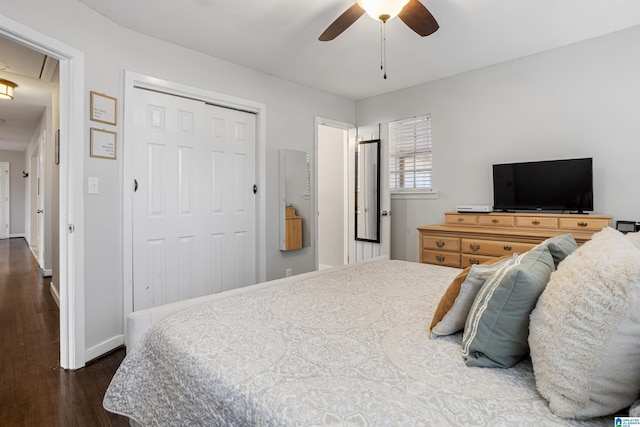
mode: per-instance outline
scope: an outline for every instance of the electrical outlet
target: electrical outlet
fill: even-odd
[[[286,269],[285,273],[285,277],[289,277],[292,276],[292,270],[293,269],[290,268]]]

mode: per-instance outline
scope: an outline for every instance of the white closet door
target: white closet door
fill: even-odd
[[[203,102],[155,92],[137,89],[135,106],[134,175],[137,187],[133,199],[133,309],[137,310],[254,283],[255,279],[255,200],[252,189],[255,175],[255,115],[207,105]],[[243,213],[244,223],[240,228],[234,219],[238,210]]]

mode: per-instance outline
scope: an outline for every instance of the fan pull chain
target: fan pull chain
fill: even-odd
[[[386,67],[386,20],[382,21],[381,22],[381,26],[380,30],[381,36],[381,64],[380,68],[383,72],[383,78],[387,80]]]

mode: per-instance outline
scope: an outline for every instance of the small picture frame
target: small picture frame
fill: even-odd
[[[103,129],[91,128],[90,141],[90,156],[96,158],[110,159],[115,160],[116,158],[116,146],[117,134],[116,132]]]
[[[98,93],[92,90],[90,93],[90,119],[93,121],[113,125],[117,125],[117,98]]]
[[[629,232],[633,232],[638,231],[638,226],[636,222],[634,221],[627,221],[620,220],[616,221],[616,229],[621,232],[625,234]]]
[[[60,160],[60,129],[58,129],[55,133],[55,152],[54,156],[55,164],[59,166]]]

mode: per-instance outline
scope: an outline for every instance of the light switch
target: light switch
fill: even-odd
[[[99,192],[99,182],[98,177],[88,177],[88,193],[91,194],[98,194]]]

